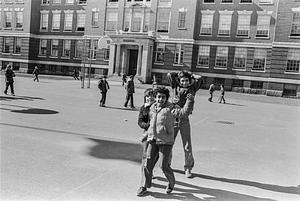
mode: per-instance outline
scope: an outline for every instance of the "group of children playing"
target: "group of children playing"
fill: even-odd
[[[144,103],[140,110],[138,118],[138,125],[145,130],[141,140],[143,144],[142,169],[142,177],[140,187],[137,192],[137,196],[143,196],[147,192],[147,188],[150,188],[152,183],[153,169],[157,161],[160,160],[159,165],[167,179],[168,183],[166,190],[167,195],[173,191],[175,183],[175,179],[173,171],[171,167],[172,151],[173,145],[179,130],[181,135],[185,157],[185,161],[184,168],[186,177],[191,178],[192,176],[191,171],[194,165],[194,160],[192,152],[191,136],[191,132],[189,120],[189,115],[193,112],[194,98],[195,94],[201,85],[201,77],[184,71],[177,73],[169,73],[168,78],[174,93],[173,101],[169,102],[170,92],[166,87],[158,87],[154,89],[147,89],[144,94]]]

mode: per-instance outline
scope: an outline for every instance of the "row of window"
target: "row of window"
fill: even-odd
[[[286,72],[294,72],[299,73],[300,63],[300,49],[289,49],[288,53],[287,58]],[[252,70],[259,71],[265,71],[267,56],[267,49],[255,48],[253,58],[253,63]],[[247,62],[248,48],[235,48],[234,58],[233,69],[240,70],[246,70]],[[229,55],[228,52],[229,48],[224,46],[219,46],[216,51],[215,64],[215,68],[223,69],[227,69]],[[211,60],[211,46],[199,46],[198,54],[197,67],[208,68]],[[183,65],[184,55],[184,45],[180,44],[177,44],[174,51],[174,64]],[[165,47],[165,43],[158,43],[156,48],[155,55],[155,63],[160,64],[164,64]]]
[[[7,4],[18,3],[24,3],[24,0],[1,0],[3,1],[0,0],[0,3],[2,3],[2,1]]]
[[[64,21],[61,20],[62,15],[60,10],[54,10],[51,12],[52,22],[50,30],[55,31],[60,31],[61,27],[61,22],[63,22],[63,27],[64,31],[72,31],[73,29],[73,19],[74,11],[72,10],[68,10],[64,11]],[[77,24],[76,25],[76,31],[84,31],[85,29],[85,20],[86,16],[85,11],[81,10],[77,10],[75,15]],[[49,27],[49,22],[48,24],[49,18],[49,11],[45,10],[44,10],[42,11],[41,12],[41,16],[40,21],[41,19],[40,26],[40,30],[43,31],[48,31]],[[96,11],[92,11],[92,19],[94,26],[98,26],[99,18],[99,10],[94,10]]]
[[[17,8],[13,9],[11,8],[4,8],[2,11],[0,8],[0,28],[10,29],[15,28],[16,30],[18,29],[22,29],[23,27],[23,8]]]
[[[259,3],[262,4],[273,4],[273,0],[259,0]],[[238,0],[220,0],[218,1],[222,3],[235,3],[233,2]],[[210,3],[208,4],[216,3],[218,0],[207,0],[203,0],[203,3]],[[253,3],[253,0],[240,0],[239,3]]]

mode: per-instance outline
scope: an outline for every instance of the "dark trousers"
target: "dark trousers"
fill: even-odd
[[[35,74],[35,77],[33,81],[37,80],[37,82],[39,82],[38,75],[39,74]]]
[[[213,96],[213,92],[210,92],[210,96],[208,100],[211,102],[212,102]]]
[[[225,100],[224,95],[221,95],[219,99],[219,103],[221,103],[223,101],[224,104],[225,102]]]
[[[9,86],[11,90],[11,94],[14,94],[14,89],[13,82],[6,82],[6,87],[4,93],[6,94],[8,90],[8,88]]]
[[[155,161],[158,156],[160,160],[160,161],[159,165],[162,170],[168,181],[168,185],[170,188],[174,188],[175,184],[175,178],[174,173],[171,167],[170,166],[169,160],[173,145],[160,144],[156,144],[156,142],[149,142],[146,153],[146,158],[143,162],[142,167],[142,174],[141,187],[151,188],[152,183],[153,169],[155,165]]]
[[[100,105],[101,106],[105,105],[106,100],[106,96],[107,92],[101,92],[102,98],[101,96]]]
[[[127,93],[126,98],[126,100],[124,105],[126,108],[130,99],[130,103],[131,105],[129,106],[134,107],[133,97],[133,93],[129,93],[131,94]]]

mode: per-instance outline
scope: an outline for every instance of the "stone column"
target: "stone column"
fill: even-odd
[[[123,48],[122,51],[122,60],[121,67],[122,65],[121,74],[124,74],[125,72],[125,57],[126,59],[125,55],[126,56],[125,52],[125,48]]]
[[[120,55],[121,51],[120,52],[121,48],[121,45],[119,44],[117,44],[116,49],[117,47],[116,54],[116,61],[115,59],[116,63],[116,69],[115,73],[118,75],[120,75],[121,71],[120,61],[120,57],[121,53]]]
[[[137,66],[137,73],[139,77],[141,75],[142,61],[143,47],[142,45],[139,45],[138,55]]]
[[[116,46],[115,48],[116,45],[114,44],[110,44],[110,49],[109,60],[108,71],[108,75],[111,75],[115,73],[116,72],[115,65],[116,58],[115,57],[115,50]]]

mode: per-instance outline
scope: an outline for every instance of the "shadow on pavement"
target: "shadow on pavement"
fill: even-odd
[[[244,185],[255,187],[276,192],[292,194],[300,194],[300,187],[296,187],[290,186],[290,187],[274,185],[270,184],[264,184],[257,182],[241,180],[231,179],[215,177],[201,174],[193,173],[193,178],[198,177],[204,179],[212,180],[230,183]],[[173,169],[175,173],[185,174],[184,171],[180,170]]]
[[[52,110],[43,109],[35,108],[28,108],[30,109],[15,110],[11,110],[9,111],[17,113],[30,114],[56,114],[59,112]]]
[[[106,106],[103,108],[116,109],[120,110],[133,111],[139,111],[139,108],[135,107],[137,108],[132,108],[118,107]]]
[[[3,101],[19,100],[26,100],[30,101],[39,100],[45,100],[45,99],[38,97],[22,96],[0,96],[0,100]]]
[[[107,140],[96,139],[88,138],[91,140],[97,143],[97,145],[91,148],[89,154],[94,157],[104,159],[111,159],[126,160],[138,163],[141,163],[142,151],[142,146],[139,144],[130,143],[126,142],[122,142]]]
[[[176,181],[176,184],[174,190],[171,194],[160,193],[158,192],[153,192],[149,191],[149,193],[145,195],[147,196],[151,196],[155,198],[163,199],[178,200],[201,201],[217,200],[244,201],[275,201],[271,199],[270,199],[254,197],[254,196],[245,195],[233,192],[217,189],[206,188],[183,182],[179,181]],[[165,189],[167,187],[164,185],[153,183],[153,187]],[[167,183],[166,179],[161,177],[157,177],[158,180],[163,181]],[[182,186],[185,188],[176,187],[178,186]],[[175,191],[179,191],[181,193],[174,192]],[[198,198],[195,194],[199,194]]]

